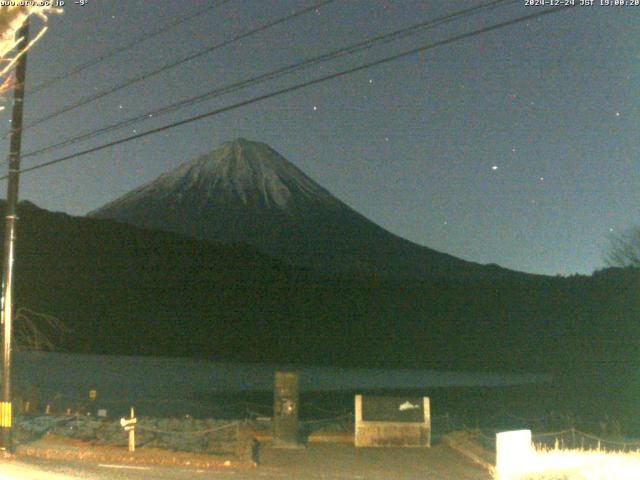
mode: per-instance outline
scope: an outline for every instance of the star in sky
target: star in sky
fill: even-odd
[[[398,235],[470,260],[540,273],[588,273],[602,266],[602,255],[592,247],[608,230],[612,217],[622,226],[639,221],[632,213],[639,196],[629,152],[637,151],[638,135],[631,125],[638,115],[632,86],[639,81],[636,53],[614,48],[622,35],[632,37],[640,11],[599,14],[575,9],[574,15],[560,13],[535,21],[536,42],[524,28],[504,28],[493,32],[494,48],[480,48],[483,42],[456,42],[410,61],[395,62],[307,90],[309,96],[284,95],[272,100],[274,108],[263,108],[260,103],[243,108],[241,126],[231,113],[207,121],[215,125],[216,137],[206,134],[205,121],[150,137],[148,142],[131,142],[122,152],[138,159],[141,173],[126,178],[107,161],[112,155],[108,149],[82,162],[64,164],[24,178],[20,194],[45,208],[81,215],[239,135],[266,142],[294,163],[299,161],[310,167],[326,158],[342,158],[350,179],[339,179],[328,169],[316,168],[314,180]],[[221,86],[334,48],[319,44],[319,38],[338,48],[420,20],[455,12],[448,2],[436,2],[427,10],[420,0],[404,0],[401,8],[393,2],[371,0],[389,12],[383,15],[356,2],[346,2],[338,8],[315,8],[295,21],[263,32],[231,55],[227,49],[181,66],[184,74],[203,81],[198,85],[157,80],[140,95],[140,89],[128,89],[56,122],[56,128],[42,128],[24,137],[26,152],[60,142],[56,136],[72,137],[90,121],[98,128],[110,122],[100,114],[106,110],[123,120],[134,108],[155,126],[181,119],[149,113],[167,104],[168,95],[190,98],[195,88],[208,89],[208,77]],[[101,54],[195,12],[203,2],[94,2],[93,8],[71,8],[51,22],[51,37],[32,51],[29,81],[35,86],[47,81],[51,73],[62,73]],[[253,28],[259,15],[274,19],[290,14],[291,2],[256,2],[256,12],[228,2],[183,30],[150,39],[127,55],[114,56],[114,79],[105,78],[106,68],[92,68],[76,78],[68,78],[55,95],[31,95],[28,104],[30,121],[84,97],[83,88],[100,92],[105,82],[129,79],[164,65],[162,49],[175,58],[234,36],[238,29]],[[482,232],[474,242],[489,238],[499,228],[514,230],[527,228],[529,219],[515,213],[520,206],[541,207],[538,218],[545,226],[529,236],[533,246],[547,241],[549,255],[531,257],[529,245],[515,241],[489,249],[471,245],[463,230],[441,229],[448,236],[436,237],[416,222],[402,222],[373,189],[352,189],[348,185],[368,183],[367,171],[349,163],[363,151],[380,166],[379,179],[391,178],[398,168],[416,173],[400,179],[394,189],[411,200],[406,207],[455,194],[475,213],[478,176],[501,187],[495,223],[481,221],[480,215],[471,215],[467,223]],[[561,236],[552,224],[555,208],[544,209],[559,180],[563,185],[562,214],[575,219],[575,234]],[[451,201],[425,212],[424,225],[444,225],[445,219],[457,217],[460,203]],[[73,26],[91,26],[101,40],[110,40],[92,55],[83,46],[85,30]],[[368,59],[345,57],[342,64],[315,64],[312,76],[356,65]],[[72,183],[85,182],[81,193],[69,188],[51,189],[51,175],[63,175]],[[443,24],[442,39],[467,30],[467,25]],[[503,11],[495,9],[482,20],[488,25],[502,21]],[[603,195],[585,196],[583,178]],[[128,123],[127,133],[135,136],[148,128]],[[389,44],[379,56],[402,50],[407,46]],[[289,35],[296,40],[296,55],[281,39]],[[563,158],[560,168],[549,168],[548,159]],[[543,135],[557,123],[559,128],[548,142]],[[589,88],[575,88],[575,71]],[[104,179],[89,167],[95,164],[104,169]],[[440,165],[444,166],[437,182],[432,174]],[[425,92],[425,82],[442,85]],[[533,193],[526,196],[521,188],[524,181]],[[109,133],[95,145],[112,141]],[[588,42],[598,28],[598,42]],[[625,175],[616,186],[613,175]],[[612,204],[599,205],[603,198],[611,199]],[[433,161],[422,169],[425,156]],[[614,88],[610,85],[628,85],[630,89]],[[598,161],[605,150],[608,161]],[[4,114],[5,129],[12,126]],[[415,37],[416,46],[427,40]],[[205,39],[214,30],[216,39]],[[291,114],[280,119],[283,110]]]

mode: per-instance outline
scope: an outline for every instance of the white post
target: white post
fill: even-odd
[[[498,480],[510,480],[516,477],[517,473],[525,473],[532,460],[532,455],[533,451],[532,447],[530,430],[521,430],[517,431],[500,432],[496,434],[496,471]]]
[[[120,423],[123,428],[128,434],[128,448],[129,452],[135,452],[135,424],[137,423],[137,419],[135,417],[134,409],[135,408],[131,407],[129,419],[125,418],[121,418]]]
[[[355,447],[362,447],[360,439],[359,431],[362,427],[361,426],[363,416],[362,415],[362,395],[358,394],[355,397],[355,424],[354,439],[354,443]]]
[[[431,426],[430,403],[430,397],[425,396],[423,399],[423,404],[424,422],[428,430],[427,446],[431,448]]]
[[[135,450],[135,426],[131,424],[131,427],[129,431],[129,437],[128,448],[129,452],[134,452]],[[131,420],[135,419],[134,409],[132,406],[130,416]]]

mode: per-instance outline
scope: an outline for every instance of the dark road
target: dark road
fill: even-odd
[[[429,449],[358,449],[349,445],[311,445],[301,450],[288,450],[265,448],[261,453],[261,465],[254,469],[238,469],[234,468],[210,470],[180,467],[165,467],[86,463],[74,461],[52,461],[26,458],[0,463],[0,478],[9,480],[70,480],[74,479],[119,480],[157,479],[162,480],[221,479],[245,480],[258,479],[308,480],[321,478],[329,480],[352,479],[380,480],[384,479],[413,480],[490,480],[490,475],[445,445],[437,445]]]

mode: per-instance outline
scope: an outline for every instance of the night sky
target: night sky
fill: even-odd
[[[603,267],[609,236],[640,223],[640,133],[640,7],[591,6],[578,7],[487,33],[134,141],[23,175],[20,196],[46,209],[82,215],[237,136],[265,142],[354,209],[394,233],[415,242],[472,261],[498,264],[516,270],[549,274],[590,273]],[[180,100],[387,32],[485,2],[426,0],[341,0],[117,92],[25,131],[24,153]],[[231,0],[168,32],[26,98],[26,124],[77,101],[316,2],[297,0]],[[88,0],[84,7],[68,0],[63,15],[50,17],[50,30],[28,55],[28,89],[168,23],[218,3],[211,0]],[[317,77],[539,10],[520,1],[390,43],[166,115],[69,147],[22,160],[26,167]],[[8,130],[11,110],[8,98],[0,121]]]

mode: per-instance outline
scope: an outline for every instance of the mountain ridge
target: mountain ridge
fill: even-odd
[[[252,245],[265,253],[288,263],[328,271],[362,271],[404,276],[465,276],[530,275],[493,265],[482,265],[422,246],[393,234],[365,217],[334,196],[268,145],[240,138],[223,144],[213,151],[160,176],[156,179],[89,213],[89,217],[108,218],[146,228],[177,232],[201,239],[231,243],[242,242]]]

